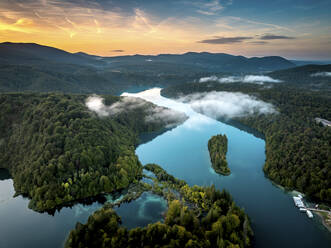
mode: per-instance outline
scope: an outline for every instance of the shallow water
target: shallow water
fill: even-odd
[[[114,209],[121,218],[123,225],[130,229],[136,227],[141,227],[146,226],[150,223],[156,222],[158,221],[163,222],[163,215],[167,208],[167,201],[163,198],[157,195],[148,192],[144,192],[137,200],[122,204],[119,208]]]

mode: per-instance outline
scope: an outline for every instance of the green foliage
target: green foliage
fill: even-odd
[[[8,169],[13,177],[16,194],[25,194],[31,198],[29,207],[39,211],[49,210],[75,200],[81,199],[125,188],[131,183],[142,176],[142,167],[134,151],[135,146],[138,142],[138,134],[145,131],[156,130],[163,128],[162,123],[147,124],[144,120],[151,103],[135,111],[124,112],[115,116],[101,118],[87,109],[84,103],[87,95],[37,94],[1,94],[0,99],[0,166]],[[119,97],[106,96],[108,103],[118,101]]]
[[[223,175],[228,175],[231,173],[229,167],[228,169],[228,164],[226,159],[226,155],[228,147],[228,140],[226,136],[227,135],[216,135],[211,138],[208,142],[208,148],[212,165],[215,171]]]
[[[237,121],[255,129],[264,134],[266,142],[266,162],[263,169],[270,179],[290,189],[296,189],[307,194],[310,197],[320,201],[331,202],[331,131],[331,127],[325,127],[316,123],[315,118],[318,117],[331,120],[331,101],[329,91],[314,91],[304,90],[297,88],[290,88],[283,85],[276,84],[269,88],[257,85],[235,83],[237,84],[201,83],[199,84],[194,83],[166,88],[161,94],[171,97],[198,92],[219,91],[228,91],[241,92],[255,96],[276,106],[279,112],[278,114],[268,115],[257,115],[237,119]]]
[[[230,196],[227,192],[215,190],[214,186],[208,187],[200,187],[198,186],[190,187],[183,181],[177,179],[170,175],[159,166],[154,164],[148,164],[145,169],[154,172],[157,178],[161,178],[156,182],[163,185],[163,193],[168,194],[177,189],[180,191],[181,199],[170,199],[169,195],[167,196],[169,207],[163,223],[158,222],[149,225],[143,228],[140,227],[128,230],[120,226],[120,219],[110,207],[106,206],[99,210],[89,217],[88,222],[84,225],[78,223],[75,230],[71,231],[66,243],[65,247],[173,247],[250,247],[253,234],[247,217],[243,211],[235,205]]]
[[[272,77],[283,81],[287,86],[292,87],[297,87],[306,89],[321,90],[327,90],[330,94],[331,86],[331,77],[315,76],[313,75],[320,72],[331,72],[331,64],[328,65],[309,65],[301,66],[289,69],[276,71],[267,74]]]

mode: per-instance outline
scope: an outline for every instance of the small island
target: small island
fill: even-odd
[[[230,175],[231,172],[229,168],[228,169],[228,164],[226,159],[226,155],[228,146],[228,140],[226,136],[227,135],[220,135],[222,134],[214,136],[208,141],[208,148],[212,165],[215,171],[216,172],[223,175]]]

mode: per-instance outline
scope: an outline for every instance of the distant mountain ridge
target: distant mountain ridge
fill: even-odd
[[[177,65],[177,64],[191,66],[198,68],[202,71],[219,72],[263,72],[290,68],[296,65],[285,58],[277,56],[257,57],[249,58],[222,53],[216,53],[200,52],[202,53],[191,52],[180,54],[141,55],[126,56],[106,57],[91,55],[82,52],[76,53],[71,53],[55,48],[32,43],[17,43],[5,42],[0,44],[0,64],[36,64],[48,62],[55,63],[59,63],[94,66],[117,67],[128,65],[133,65],[150,67],[151,63],[159,63],[159,66],[167,65],[166,67]]]
[[[127,56],[109,57],[105,57],[104,60],[109,62],[126,63],[149,63],[153,62],[174,64],[188,65],[200,67],[202,70],[216,72],[263,72],[284,69],[290,68],[295,66],[295,64],[285,58],[278,56],[255,57],[249,58],[242,56],[238,56],[222,53],[214,53],[202,52],[200,53],[192,52],[181,54],[171,54],[149,55],[137,55]]]
[[[212,74],[237,73],[261,73],[294,67],[293,63],[281,57],[273,56],[259,58],[255,57],[249,58],[221,53],[212,53],[204,52],[200,53],[192,52],[181,54],[142,55],[107,57],[102,57],[81,52],[71,53],[55,48],[32,43],[14,43],[6,42],[0,44],[0,92],[18,92],[27,91],[42,92],[91,93],[118,94],[124,91],[149,87],[166,87],[171,85],[187,83]]]
[[[17,43],[5,42],[0,44],[0,64],[21,64],[26,65],[37,64],[41,64],[46,62],[59,63],[69,64],[88,65],[94,65],[100,63],[91,57],[81,56],[64,51],[63,50],[47,46],[45,46],[33,43]]]

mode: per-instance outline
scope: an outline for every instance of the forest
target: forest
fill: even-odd
[[[152,186],[151,191],[164,197],[168,203],[168,209],[163,222],[152,223],[145,227],[139,227],[129,230],[121,225],[121,219],[111,207],[107,205],[90,216],[86,224],[77,223],[75,228],[70,234],[66,242],[65,247],[69,248],[74,247],[197,247],[252,247],[253,233],[250,226],[250,222],[243,210],[236,206],[228,192],[216,190],[214,186],[206,187],[195,186],[191,187],[187,185],[184,181],[177,179],[155,164],[148,164],[144,168],[154,173],[156,177]]]
[[[217,173],[224,175],[230,175],[231,171],[228,167],[228,162],[227,164],[226,156],[228,148],[228,140],[226,135],[220,135],[222,134],[211,137],[208,142],[208,148],[212,165],[212,166]]]
[[[237,121],[260,132],[264,135],[266,143],[266,161],[263,169],[266,175],[276,183],[281,185],[288,189],[296,189],[304,193],[314,200],[331,203],[331,172],[329,168],[331,167],[331,129],[316,123],[315,118],[318,117],[331,120],[331,100],[328,91],[313,91],[292,87],[287,87],[283,84],[265,85],[260,85],[239,83],[223,84],[209,82],[205,83],[193,83],[165,88],[161,93],[166,96],[175,98],[180,96],[198,92],[221,91],[225,91],[240,92],[252,95],[262,100],[273,104],[277,109],[278,113],[270,115],[257,115],[244,117],[235,119]]]
[[[39,211],[50,210],[72,202],[101,194],[127,188],[129,184],[140,179],[142,175],[142,167],[135,153],[135,148],[139,141],[138,135],[144,132],[161,130],[169,123],[157,122],[146,122],[144,117],[150,114],[153,104],[147,103],[133,110],[129,110],[107,117],[100,117],[85,106],[86,95],[44,94],[34,93],[0,94],[0,167],[8,169],[13,178],[16,195],[21,194],[30,198],[29,208]],[[104,96],[104,104],[109,105],[120,100],[120,97]]]

